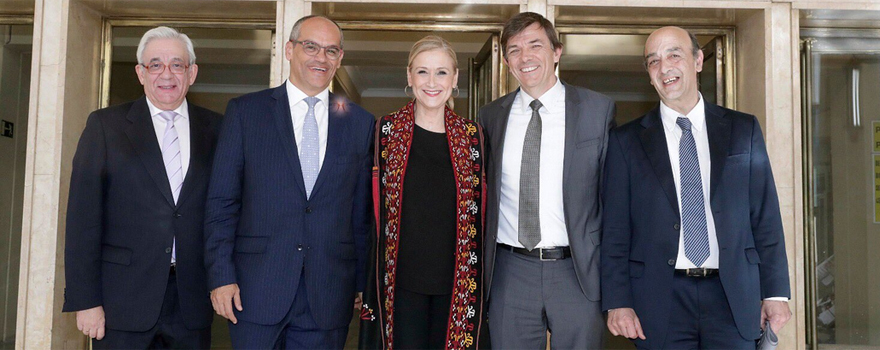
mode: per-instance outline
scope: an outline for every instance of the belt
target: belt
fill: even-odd
[[[498,247],[502,249],[523,255],[534,257],[538,258],[543,261],[547,261],[562,260],[571,257],[571,252],[570,247],[560,247],[540,248],[536,248],[531,251],[524,248],[515,247],[502,243],[498,243]]]
[[[711,268],[690,268],[688,269],[676,269],[675,274],[684,276],[689,277],[693,277],[702,278],[713,277],[719,275],[719,269]]]

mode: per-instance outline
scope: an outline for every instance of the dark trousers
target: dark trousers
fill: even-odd
[[[756,346],[756,339],[744,339],[739,333],[719,277],[698,278],[675,275],[673,279],[673,295],[666,338],[661,349],[747,349],[754,350]],[[637,342],[636,345],[641,349],[646,349]]]
[[[405,350],[410,349],[445,349],[451,299],[451,294],[439,295],[428,295],[397,288],[395,292],[394,309],[394,327],[393,332],[395,349]]]
[[[194,330],[187,329],[183,322],[179,301],[176,275],[172,272],[169,276],[161,312],[156,325],[144,332],[133,332],[116,330],[105,328],[105,337],[101,340],[92,340],[92,349],[210,349],[210,327]]]
[[[489,300],[489,331],[492,347],[499,349],[545,349],[547,341],[546,331],[551,331],[551,349],[602,349],[605,324],[599,301],[588,300],[579,285],[572,258],[555,261],[542,261],[538,258],[523,255],[499,248],[496,253],[495,269]],[[599,283],[597,275],[595,281],[585,281],[585,283]]]
[[[264,325],[248,322],[239,318],[237,324],[229,323],[231,341],[234,349],[343,349],[348,331],[348,325],[340,328],[327,330],[320,329],[313,319],[308,303],[306,285],[302,276],[293,303],[288,313],[280,323],[273,325]]]

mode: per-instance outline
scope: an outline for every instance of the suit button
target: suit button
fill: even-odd
[[[310,213],[312,212],[312,208],[311,207],[307,207],[305,210],[305,213]]]
[[[172,252],[172,248],[171,247],[167,247],[165,250],[165,253],[170,254]]]
[[[182,214],[181,214],[177,212],[175,212],[174,215],[175,218],[179,218],[182,217]]]
[[[669,259],[667,263],[671,266],[675,266],[676,262],[676,260],[674,259]]]
[[[673,227],[675,230],[679,230],[681,228],[679,223],[675,223],[673,226]]]
[[[302,251],[303,249],[303,245],[301,244],[300,243],[297,247],[298,252],[299,251]]]

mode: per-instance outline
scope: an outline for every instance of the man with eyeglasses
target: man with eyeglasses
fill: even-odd
[[[307,16],[295,22],[285,49],[286,58],[291,62],[289,80],[278,87],[242,96],[230,101],[221,130],[209,191],[206,222],[206,264],[214,309],[220,315],[228,319],[233,347],[239,349],[342,349],[353,313],[353,302],[359,306],[356,295],[365,285],[366,239],[370,224],[370,187],[374,118],[362,108],[339,96],[330,93],[328,88],[343,57],[342,32],[336,23],[322,16]]]
[[[76,312],[77,328],[92,339],[93,349],[172,348],[206,349],[210,347],[211,308],[204,265],[203,227],[205,203],[213,153],[221,118],[219,114],[187,102],[186,95],[198,72],[192,43],[187,36],[167,27],[157,27],[146,32],[138,45],[136,71],[146,96],[134,101],[96,111],[89,116],[74,157],[67,214],[65,264],[66,285],[63,312]]]

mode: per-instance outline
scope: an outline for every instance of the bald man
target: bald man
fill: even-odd
[[[790,290],[783,231],[776,190],[760,126],[754,116],[720,107],[705,101],[698,90],[698,73],[702,70],[703,56],[695,36],[680,27],[664,27],[652,33],[645,44],[644,59],[651,83],[661,98],[659,106],[640,118],[611,131],[604,177],[604,222],[601,255],[602,308],[608,312],[607,324],[612,334],[631,338],[639,349],[754,349],[765,321],[777,333],[791,317],[787,302]]]

